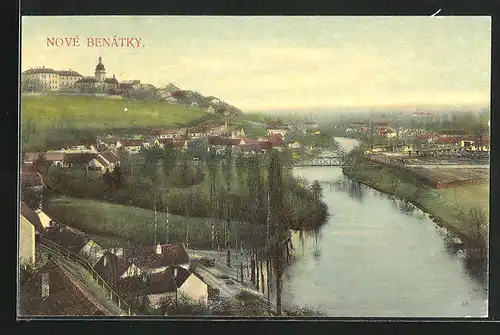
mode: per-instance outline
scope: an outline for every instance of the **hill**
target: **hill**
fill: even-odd
[[[107,97],[81,96],[44,95],[38,96],[23,96],[21,100],[22,142],[25,149],[45,148],[56,145],[60,142],[95,134],[107,132],[123,133],[144,130],[155,127],[180,127],[190,125],[194,125],[216,118],[200,108],[188,108],[182,105],[147,101],[141,101],[129,99],[119,99]]]

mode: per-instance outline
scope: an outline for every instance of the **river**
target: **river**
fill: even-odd
[[[330,215],[327,221],[316,234],[293,232],[293,263],[287,268],[284,278],[282,298],[284,305],[308,306],[335,317],[487,317],[487,297],[486,284],[482,282],[464,265],[463,251],[455,244],[447,231],[437,226],[425,213],[408,203],[349,180],[343,175],[340,167],[305,167],[294,169],[295,175],[310,181],[318,180],[323,188],[323,199],[328,206]],[[347,152],[356,145],[356,140],[339,139]]]

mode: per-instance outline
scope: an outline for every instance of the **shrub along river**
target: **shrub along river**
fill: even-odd
[[[306,167],[294,169],[294,173],[310,182],[318,180],[323,188],[323,199],[328,206],[330,215],[325,224],[316,232],[294,232],[292,236],[294,260],[285,272],[282,297],[284,305],[306,305],[335,317],[478,317],[487,316],[487,283],[467,267],[461,245],[444,229],[436,225],[425,213],[408,203],[347,179],[343,174],[340,167]],[[347,151],[356,145],[356,140],[338,139]]]

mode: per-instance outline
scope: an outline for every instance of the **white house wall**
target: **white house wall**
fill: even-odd
[[[207,306],[208,302],[208,285],[201,280],[200,278],[193,274],[191,274],[182,285],[178,290],[179,293],[183,294],[192,299],[200,302]]]
[[[35,228],[27,219],[20,215],[19,243],[19,255],[21,263],[35,263]]]

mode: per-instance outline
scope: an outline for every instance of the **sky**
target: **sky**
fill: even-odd
[[[289,16],[92,16],[44,17],[24,16],[22,20],[21,71],[42,66],[59,70],[66,69],[74,70],[85,76],[93,76],[98,57],[102,57],[109,78],[114,74],[119,81],[134,79],[160,87],[172,82],[179,87],[218,97],[244,111],[319,109],[357,107],[389,107],[423,105],[473,105],[488,106],[490,98],[491,17],[445,17]],[[141,38],[139,47],[89,47],[87,37],[118,37]],[[47,38],[68,38],[79,36],[80,47],[47,46]]]

